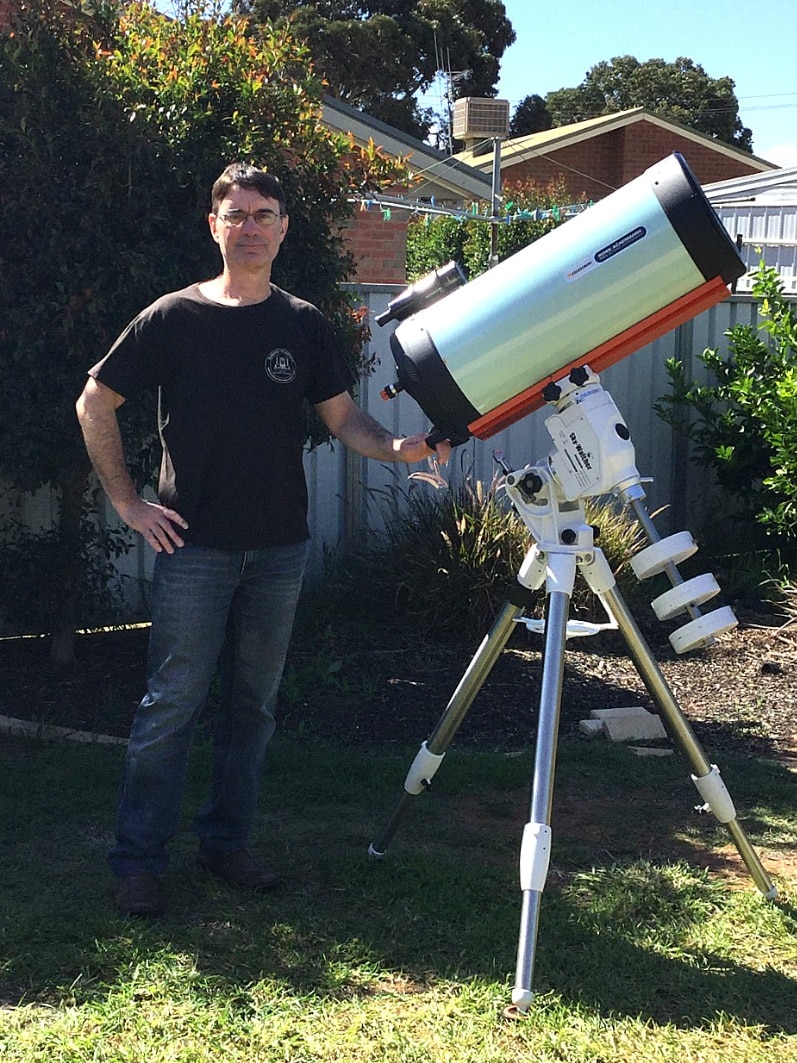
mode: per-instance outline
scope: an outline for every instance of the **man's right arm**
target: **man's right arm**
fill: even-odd
[[[175,548],[184,545],[178,528],[187,528],[187,524],[179,513],[155,503],[147,502],[138,496],[125,459],[116,411],[124,401],[123,396],[90,377],[76,404],[77,413],[89,457],[110,502],[123,521],[142,535],[147,543],[157,552],[173,553]]]

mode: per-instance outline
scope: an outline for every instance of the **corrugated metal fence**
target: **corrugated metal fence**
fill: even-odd
[[[704,469],[689,462],[686,443],[653,413],[653,402],[669,390],[664,361],[671,356],[681,358],[693,378],[701,379],[700,352],[707,347],[726,347],[724,333],[736,323],[756,323],[756,306],[749,295],[736,295],[607,370],[601,377],[627,422],[636,448],[638,468],[643,477],[653,477],[647,489],[650,511],[670,507],[657,521],[663,535],[686,528],[698,533],[717,500]],[[408,467],[368,461],[336,444],[319,448],[306,456],[313,549],[311,575],[321,574],[326,551],[343,552],[348,544],[374,533],[388,520],[401,519],[401,498],[408,486]],[[428,429],[427,420],[411,398],[403,394],[386,403],[379,395],[384,386],[395,379],[388,341],[393,325],[380,329],[372,322],[401,289],[393,285],[356,288],[373,325],[369,351],[375,358],[375,372],[361,383],[359,402],[395,434],[408,435]],[[487,441],[472,440],[456,450],[448,474],[453,483],[466,476],[489,484],[494,474],[493,452],[499,448],[515,468],[540,460],[552,447],[544,425],[546,410],[539,410]],[[119,571],[128,578],[129,621],[145,616],[152,554],[137,537],[129,554],[119,562]],[[32,527],[49,526],[53,515],[52,499],[44,491],[34,498],[18,500],[14,509]],[[412,489],[430,491],[434,488],[417,482]]]

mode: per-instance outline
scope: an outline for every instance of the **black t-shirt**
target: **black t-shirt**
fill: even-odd
[[[159,423],[163,452],[158,494],[161,503],[179,512],[188,522],[185,541],[221,549],[248,549],[297,542],[307,538],[307,492],[302,459],[304,400],[316,405],[348,389],[354,382],[326,320],[315,307],[273,286],[271,296],[259,304],[236,307],[211,302],[194,286],[161,297],[132,321],[103,360],[88,372],[99,381],[127,399],[144,388],[159,389]]]

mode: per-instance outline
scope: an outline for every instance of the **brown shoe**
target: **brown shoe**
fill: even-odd
[[[147,917],[154,917],[162,915],[165,907],[163,895],[159,880],[155,875],[148,873],[135,873],[119,878],[115,895],[115,904],[118,911],[124,915]]]
[[[207,871],[236,889],[263,891],[271,889],[277,885],[279,880],[276,874],[259,866],[247,850],[240,850],[232,853],[224,854],[202,850],[197,857],[197,866]]]

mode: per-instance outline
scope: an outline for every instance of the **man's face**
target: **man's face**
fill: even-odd
[[[265,198],[256,191],[233,186],[218,207],[218,214],[209,215],[209,223],[212,237],[219,245],[222,256],[228,269],[241,268],[254,271],[269,269],[277,255],[288,228],[288,218],[279,216],[279,203],[275,199]],[[258,218],[270,219],[273,214],[273,223],[269,225],[258,223]],[[257,212],[272,212],[262,215]]]

